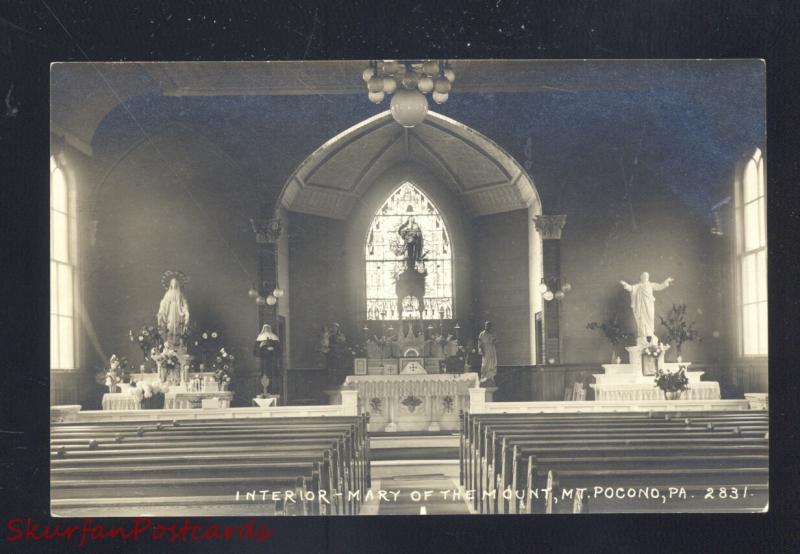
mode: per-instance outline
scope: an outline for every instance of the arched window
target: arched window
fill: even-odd
[[[757,149],[746,162],[738,179],[735,194],[736,218],[736,249],[737,257],[738,309],[740,354],[744,356],[766,356],[768,352],[767,252],[765,186],[765,172],[764,161],[761,150]]]
[[[50,308],[50,349],[51,369],[75,369],[74,279],[74,267],[75,257],[72,244],[72,200],[68,183],[64,172],[55,159],[51,157],[50,224],[50,277],[51,285]]]
[[[445,319],[453,318],[452,244],[444,220],[433,202],[421,191],[411,183],[406,182],[392,192],[376,213],[370,226],[365,245],[366,273],[366,312],[368,320],[413,318],[438,319],[441,312]],[[402,313],[398,314],[395,282],[396,276],[404,270],[404,248],[398,229],[412,216],[420,228],[423,236],[424,267],[427,271],[424,306],[421,314],[417,301],[408,296],[404,299]]]

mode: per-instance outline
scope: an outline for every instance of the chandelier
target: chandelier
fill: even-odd
[[[381,104],[387,95],[391,95],[390,110],[395,121],[403,127],[411,128],[422,122],[425,118],[428,110],[428,103],[426,94],[430,94],[435,103],[442,104],[448,100],[452,84],[455,79],[455,73],[446,61],[438,60],[384,60],[382,61],[370,61],[362,76],[367,85],[369,100],[376,104]]]
[[[554,300],[563,300],[568,292],[572,290],[572,285],[568,282],[562,282],[562,279],[558,278],[542,278],[539,286],[539,290],[544,300],[548,302]]]

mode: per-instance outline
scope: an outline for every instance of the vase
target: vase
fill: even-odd
[[[109,385],[108,388],[108,392],[113,394],[114,393],[119,393],[120,391],[120,387],[117,385]]]
[[[682,391],[666,391],[664,392],[666,400],[677,400],[680,398]]]
[[[228,383],[222,382],[224,383],[220,383],[219,386],[220,391],[227,391],[228,389]]]

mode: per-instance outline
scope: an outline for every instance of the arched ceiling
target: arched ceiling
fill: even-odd
[[[347,218],[358,200],[378,177],[397,164],[410,163],[424,166],[453,194],[458,197],[467,212],[474,216],[505,212],[527,207],[539,201],[537,192],[529,176],[519,164],[494,142],[469,127],[435,112],[430,112],[423,123],[411,129],[400,127],[387,111],[370,118],[335,136],[311,154],[297,169],[287,182],[281,197],[281,203],[287,210],[341,219]]]

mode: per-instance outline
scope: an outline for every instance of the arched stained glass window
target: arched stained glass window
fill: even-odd
[[[366,270],[366,312],[368,320],[394,320],[410,318],[438,319],[441,313],[445,319],[453,318],[452,244],[444,220],[433,202],[421,191],[411,183],[405,182],[391,193],[375,214],[368,231],[365,248]],[[421,315],[417,299],[410,297],[403,298],[402,313],[397,314],[396,278],[404,269],[404,245],[398,231],[411,216],[419,226],[423,237],[422,255],[424,260],[421,264],[427,272],[424,304]]]

